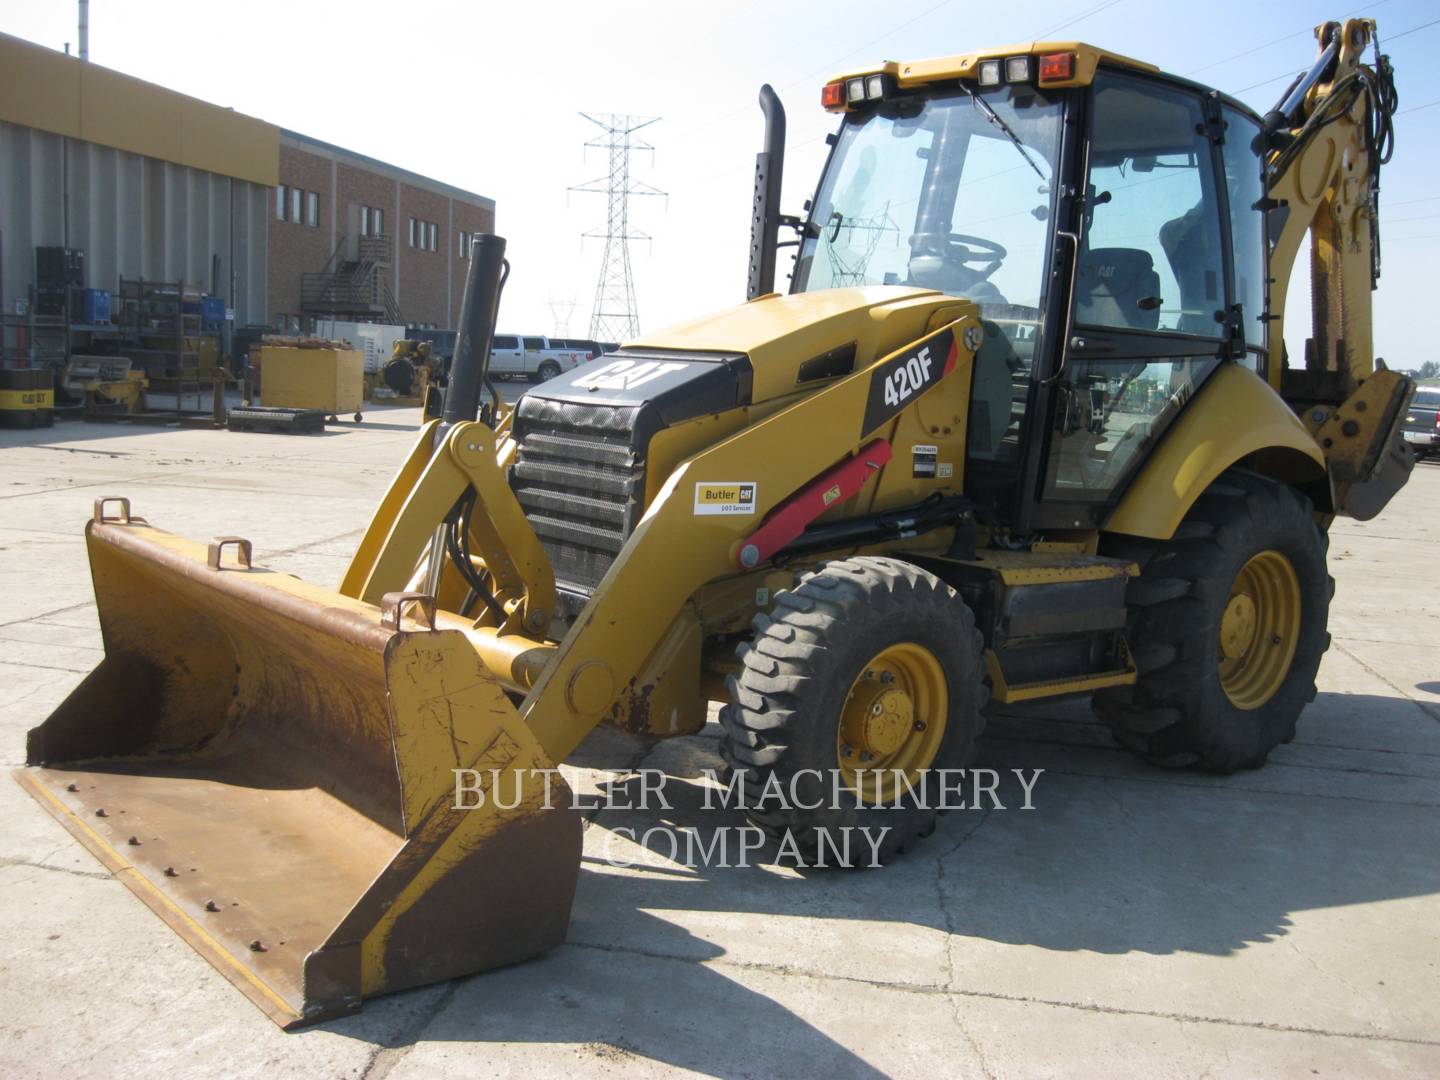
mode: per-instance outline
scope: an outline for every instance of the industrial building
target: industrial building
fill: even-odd
[[[207,295],[233,328],[263,326],[289,332],[308,331],[314,319],[331,318],[451,327],[457,319],[472,233],[494,231],[494,201],[392,165],[13,37],[0,34],[0,300],[7,319],[6,349],[28,343],[22,323],[40,293],[57,289],[114,293],[114,322],[119,323],[124,289],[157,282],[175,286],[187,312],[189,295]],[[100,310],[77,310],[67,301],[66,322],[94,334]],[[37,249],[51,249],[40,276],[67,267],[59,279],[38,280]]]

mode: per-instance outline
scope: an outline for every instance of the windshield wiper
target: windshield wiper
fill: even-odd
[[[989,103],[966,85],[962,79],[961,88],[970,98],[974,106],[984,113],[990,123],[1000,129],[1011,141],[1043,183],[1049,182],[1031,156],[1027,147],[1011,128],[998,114]]]

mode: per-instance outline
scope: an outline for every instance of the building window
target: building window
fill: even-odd
[[[438,224],[411,217],[408,221],[408,242],[410,247],[431,251],[438,251]]]
[[[313,227],[318,227],[319,223],[319,198],[318,193],[312,192],[305,192],[305,199],[306,216],[305,220],[307,225]]]
[[[470,235],[463,231],[457,234],[458,255],[462,259],[468,259],[470,252]]]
[[[302,221],[302,202],[303,190],[296,188],[290,188],[290,208],[289,219],[291,222],[298,223]]]
[[[286,220],[287,195],[288,189],[286,185],[279,185],[276,189],[275,216],[277,220]]]
[[[384,211],[380,208],[372,208],[372,215],[373,235],[377,236],[381,236],[385,235],[384,226]]]
[[[366,237],[371,236],[370,215],[371,211],[369,207],[361,206],[360,211],[359,236]]]

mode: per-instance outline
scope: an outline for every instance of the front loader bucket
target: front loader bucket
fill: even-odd
[[[222,545],[196,545],[128,517],[114,522],[98,514],[86,532],[106,653],[102,663],[28,739],[28,766],[17,779],[141,899],[280,1025],[290,1028],[357,1010],[363,998],[535,957],[564,939],[578,873],[582,827],[567,788],[499,685],[483,667],[457,621],[418,625],[402,618],[402,603],[375,607],[265,569],[221,562]],[[479,808],[456,809],[456,769],[466,769],[466,800]],[[249,564],[249,545],[237,540],[237,553]]]

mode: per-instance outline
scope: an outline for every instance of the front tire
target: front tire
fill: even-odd
[[[1221,476],[1197,501],[1171,540],[1155,541],[1114,535],[1106,539],[1104,553],[1136,561],[1142,573],[1129,584],[1127,635],[1140,677],[1134,685],[1101,690],[1092,705],[1118,742],[1156,764],[1222,773],[1262,766],[1272,748],[1293,738],[1300,712],[1316,695],[1315,676],[1330,639],[1326,629],[1333,584],[1325,565],[1328,537],[1314,522],[1310,502],[1292,488],[1246,470],[1232,469]]]
[[[980,635],[965,601],[935,576],[902,560],[884,557],[857,557],[831,562],[803,576],[795,589],[776,593],[772,615],[756,615],[754,641],[741,646],[742,672],[729,678],[730,702],[722,711],[721,755],[735,774],[742,774],[749,818],[778,841],[788,833],[801,855],[831,854],[842,839],[853,838],[848,866],[868,864],[872,852],[855,830],[867,828],[878,843],[877,859],[887,861],[933,830],[940,799],[939,769],[962,769],[972,759],[988,696]],[[785,799],[756,797],[777,783]],[[835,800],[837,785],[846,793]]]

